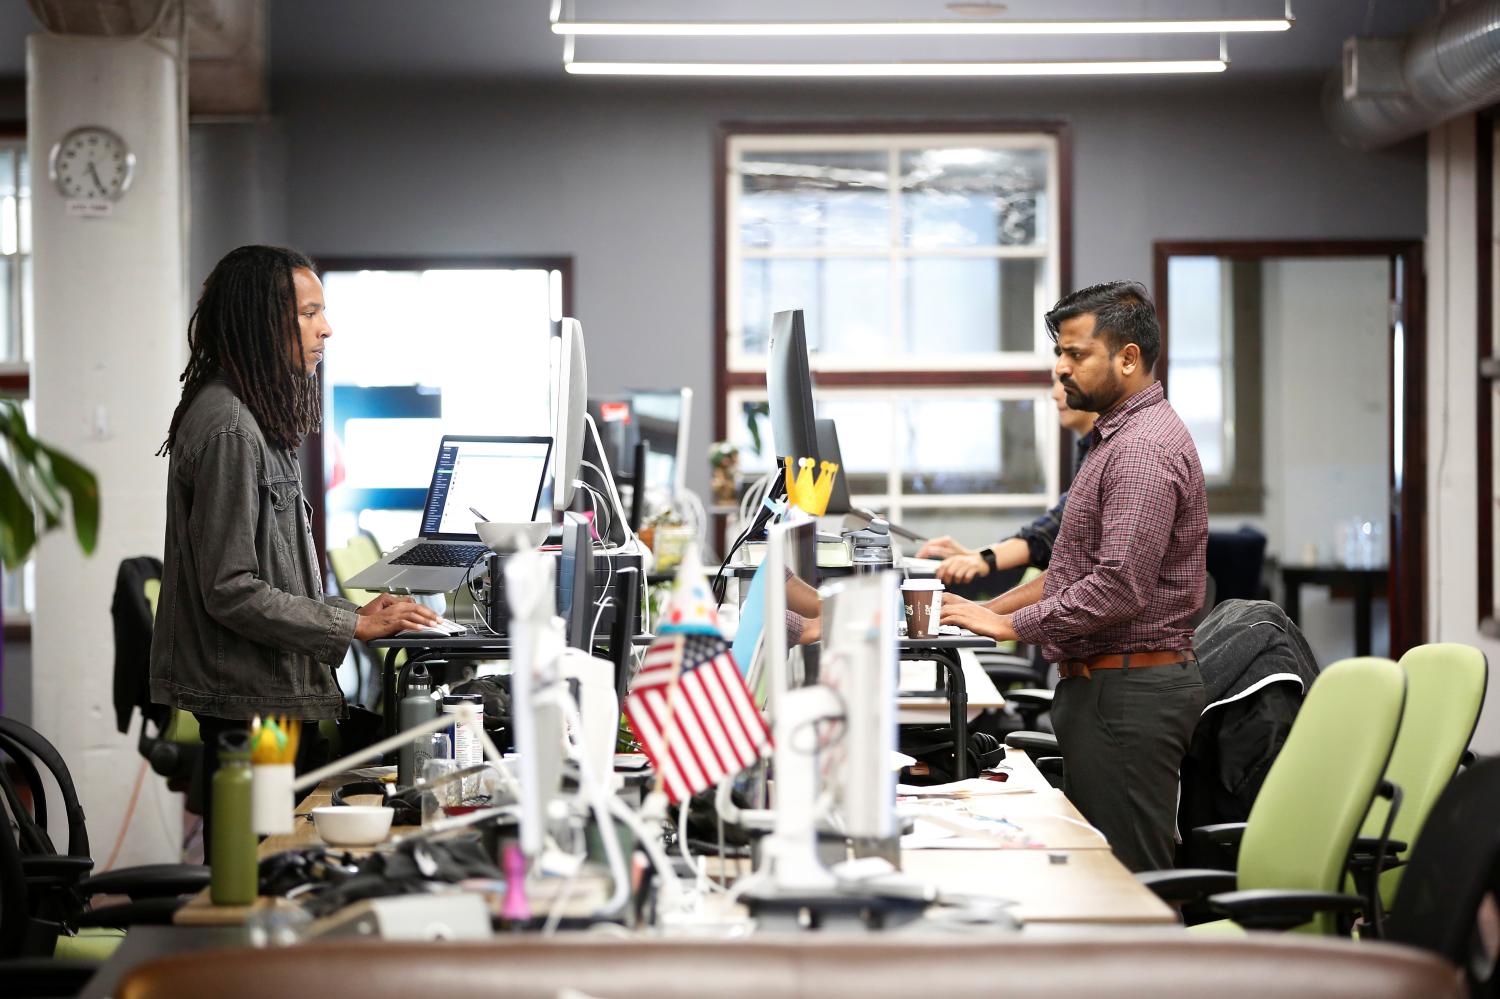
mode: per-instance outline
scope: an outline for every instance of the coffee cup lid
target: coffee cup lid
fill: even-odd
[[[944,590],[944,584],[939,580],[935,578],[910,578],[903,581],[901,588],[909,590]]]

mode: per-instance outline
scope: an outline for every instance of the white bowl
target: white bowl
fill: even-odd
[[[385,806],[330,806],[312,808],[312,813],[317,832],[324,841],[334,846],[368,846],[383,842],[389,834],[395,810]]]
[[[545,539],[552,525],[546,521],[534,522],[476,522],[475,528],[484,544],[497,554],[511,554],[519,551],[536,549]],[[524,547],[518,547],[518,535],[524,535]]]

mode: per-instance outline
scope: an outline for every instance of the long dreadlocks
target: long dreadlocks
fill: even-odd
[[[188,327],[190,359],[181,377],[183,391],[159,455],[170,454],[183,416],[202,387],[215,376],[222,375],[236,395],[248,406],[268,439],[280,447],[294,448],[321,424],[321,397],[316,378],[307,376],[297,317],[293,270],[316,270],[312,260],[295,250],[272,246],[250,245],[237,248],[220,260],[206,280]]]

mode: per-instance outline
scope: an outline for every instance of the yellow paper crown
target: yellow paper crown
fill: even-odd
[[[812,516],[822,516],[826,511],[834,482],[839,470],[839,465],[828,461],[818,462],[811,458],[788,458],[786,460],[786,484],[790,503]],[[819,473],[815,482],[812,469],[815,465],[819,465]]]

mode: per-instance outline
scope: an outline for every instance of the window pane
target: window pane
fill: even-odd
[[[1045,494],[1047,488],[1044,461],[1056,460],[1039,452],[1039,445],[1051,437],[1043,432],[1039,420],[1051,417],[1037,399],[1001,399],[950,396],[913,398],[899,402],[903,435],[902,492],[910,495],[966,493]]]
[[[23,148],[16,151],[16,158],[18,162],[19,186],[19,244],[20,252],[28,255],[32,252],[31,243],[31,201],[30,172],[27,158]]]
[[[815,408],[818,417],[835,420],[843,466],[840,474],[845,474],[851,495],[883,495],[889,491],[889,471],[893,457],[891,401],[879,398],[835,397],[817,400]]]
[[[1227,475],[1225,456],[1224,369],[1217,363],[1178,363],[1171,366],[1172,403],[1194,439],[1205,477],[1211,479]]]
[[[741,245],[747,248],[883,247],[890,244],[888,156],[884,151],[814,152],[749,152],[740,157],[741,193],[738,216]]]
[[[1000,259],[937,258],[911,258],[906,265],[905,319],[902,349],[909,354],[945,354],[990,353],[998,351],[1031,352],[1037,350],[1037,286],[1043,261],[1032,258]]]
[[[12,150],[0,145],[0,254],[15,254],[19,248],[19,223],[18,214],[19,200],[15,165],[16,155]]]
[[[891,338],[888,290],[892,266],[887,258],[837,258],[833,259],[761,259],[744,261],[741,271],[741,304],[742,350],[748,354],[765,354],[773,312],[798,308],[804,309],[809,351],[815,353],[874,356],[886,352]]]
[[[16,360],[20,349],[20,330],[15,328],[16,307],[18,303],[19,268],[17,258],[0,256],[0,362],[10,362]]]
[[[950,148],[903,152],[901,156],[901,180],[904,244],[920,248],[948,248],[970,246],[1016,246],[1046,243],[1048,153],[1040,149]]]
[[[1213,257],[1170,257],[1168,278],[1169,288],[1168,317],[1170,362],[1174,375],[1176,363],[1195,360],[1219,363],[1224,343],[1223,318],[1223,261]]]

